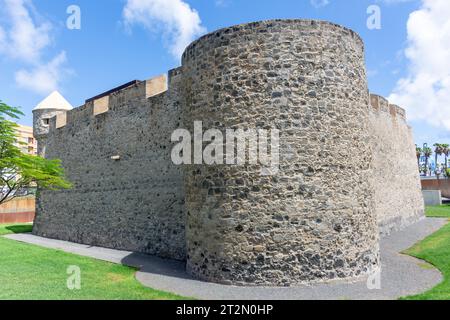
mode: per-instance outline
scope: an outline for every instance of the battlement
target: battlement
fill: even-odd
[[[392,104],[385,98],[379,95],[375,94],[370,94],[370,104],[375,111],[380,112],[388,113],[394,118],[398,118],[402,119],[406,122],[406,110],[398,106],[399,105]]]
[[[73,123],[79,123],[88,120],[109,112],[117,112],[123,106],[139,100],[151,99],[165,93],[168,89],[169,83],[166,75],[162,75],[143,81],[135,80],[105,92],[94,97],[86,100],[85,104],[77,108],[67,111],[61,111],[49,119],[49,133],[56,129],[62,129],[67,125]],[[169,79],[179,74],[180,70],[175,69],[170,71],[169,75]]]

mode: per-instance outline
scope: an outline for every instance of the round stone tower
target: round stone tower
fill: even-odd
[[[73,109],[72,105],[59,93],[59,92],[55,91],[46,98],[36,106],[33,110],[33,136],[37,139],[38,143],[38,155],[45,156],[46,143],[46,139],[49,132],[50,119],[61,113],[63,113]]]
[[[360,37],[349,29],[327,22],[304,20],[272,20],[229,27],[206,35],[190,45],[183,55],[183,124],[194,133],[194,121],[202,121],[203,130],[250,129],[279,130],[280,150],[279,171],[268,175],[260,164],[228,165],[216,164],[212,165],[200,164],[188,166],[185,175],[187,222],[187,268],[189,273],[203,280],[230,284],[265,285],[285,285],[342,278],[355,278],[369,273],[379,266],[378,232],[373,202],[373,187],[371,172],[372,155],[368,130],[369,100],[364,58],[364,46]]]

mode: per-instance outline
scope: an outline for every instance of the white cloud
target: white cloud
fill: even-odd
[[[0,3],[2,7],[2,13],[9,26],[9,30],[3,30],[3,44],[0,51],[14,58],[17,58],[32,63],[40,59],[41,55],[41,51],[51,43],[50,34],[51,26],[48,22],[44,22],[38,25],[34,22],[29,12],[29,8],[33,5],[30,1],[22,0],[2,0]]]
[[[0,48],[3,48],[5,44],[6,35],[5,32],[1,26],[0,27]]]
[[[231,3],[227,0],[215,0],[215,5],[218,7],[226,7]]]
[[[416,0],[377,0],[377,2],[382,2],[388,5],[395,4],[411,2],[414,1],[418,1]]]
[[[315,7],[316,8],[320,8],[328,5],[329,4],[329,0],[310,0],[311,5]]]
[[[45,62],[43,56],[46,50],[52,43],[52,24],[37,17],[37,13],[33,5],[32,0],[0,0],[0,6],[2,9],[0,13],[0,20],[3,24],[0,28],[0,53],[19,62],[23,63],[27,66],[18,71],[15,76],[16,82],[20,87],[26,88],[39,93],[46,94],[57,88],[64,74],[68,74],[68,70],[63,67],[66,60],[66,55],[64,51],[59,54],[49,62]]]
[[[152,32],[161,32],[164,38],[168,43],[168,47],[171,54],[176,58],[180,58],[186,46],[198,36],[207,31],[201,24],[201,20],[197,11],[193,9],[185,2],[181,0],[128,0],[123,11],[123,15],[125,22],[128,26],[135,24],[140,24]]]
[[[380,72],[376,69],[368,69],[367,71],[367,75],[369,78],[377,76],[379,73]]]
[[[35,66],[35,67],[30,70],[23,69],[16,72],[15,77],[16,83],[21,87],[45,95],[57,89],[62,78],[70,72],[63,67],[67,60],[65,52],[62,52],[48,63]]]
[[[437,128],[443,128],[450,131],[450,18],[450,0],[422,0],[422,7],[410,15],[407,25],[408,37],[408,44],[404,53],[409,62],[409,71],[407,76],[400,79],[390,96],[389,100],[407,109],[410,120],[423,121]]]

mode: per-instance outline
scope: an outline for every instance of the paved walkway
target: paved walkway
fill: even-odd
[[[184,263],[176,261],[166,260],[151,256],[135,253],[83,245],[62,241],[48,239],[27,234],[8,235],[7,238],[28,243],[107,261],[140,268],[135,277],[143,284],[154,289],[162,290],[200,299],[245,299],[249,300],[280,299],[397,299],[398,297],[420,293],[433,287],[442,280],[442,276],[436,269],[424,268],[424,262],[399,253],[439,229],[446,223],[448,219],[425,219],[400,232],[396,232],[380,241],[382,269],[380,290],[368,290],[366,278],[354,283],[337,282],[310,286],[286,287],[281,288],[263,287],[238,287],[207,283],[193,279],[184,272]]]

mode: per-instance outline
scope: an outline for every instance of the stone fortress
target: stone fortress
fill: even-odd
[[[369,94],[365,66],[363,41],[354,31],[332,23],[308,20],[273,20],[232,26],[207,34],[190,45],[183,54],[181,67],[169,71],[168,75],[145,81],[134,81],[88,100],[83,106],[69,111],[61,97],[34,110],[34,126],[41,156],[60,159],[73,186],[71,190],[53,191],[41,190],[37,201],[37,213],[33,234],[86,244],[146,253],[164,258],[186,261],[187,272],[198,279],[234,285],[275,285],[280,286],[364,277],[380,267],[379,238],[393,230],[400,229],[422,218],[424,211],[412,133],[406,122],[405,111],[379,96]],[[279,173],[269,176],[261,175],[261,165],[174,165],[171,159],[171,135],[175,129],[184,128],[193,133],[194,121],[203,121],[203,128],[216,128],[223,131],[228,128],[276,128],[280,130],[280,158]]]

